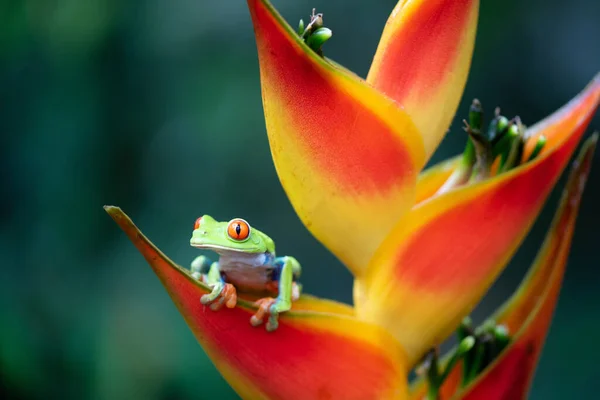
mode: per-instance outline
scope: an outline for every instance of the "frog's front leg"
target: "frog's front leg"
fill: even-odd
[[[229,308],[234,308],[237,303],[237,293],[235,287],[231,284],[224,281],[221,275],[218,262],[213,262],[206,277],[206,282],[212,289],[211,293],[203,295],[200,300],[203,305],[210,305],[211,310],[216,311],[220,309],[224,304]]]
[[[269,297],[261,299],[256,302],[258,309],[256,313],[252,316],[250,321],[253,326],[257,326],[261,324],[266,314],[270,314],[266,327],[266,331],[275,331],[278,327],[278,317],[280,313],[290,310],[292,303],[292,298],[300,294],[293,291],[299,291],[299,287],[294,285],[294,276],[299,276],[300,265],[296,259],[292,257],[283,257],[276,262],[283,263],[279,279],[278,295],[277,300]]]
[[[207,275],[210,270],[212,263],[209,258],[203,255],[200,255],[193,260],[191,264],[191,268],[190,269],[192,277],[200,281],[204,281],[204,277]]]

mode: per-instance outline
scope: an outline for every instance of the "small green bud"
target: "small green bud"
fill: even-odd
[[[505,325],[499,325],[495,327],[494,331],[494,335],[497,347],[497,349],[498,353],[504,349],[508,344],[510,341],[510,337],[508,329]]]
[[[471,326],[470,320],[461,324],[462,329],[471,329],[472,334],[461,339],[459,335],[459,344],[454,357],[452,360],[460,358],[463,362],[461,387],[464,387],[474,380],[506,347],[511,340],[508,329],[505,325],[497,325],[495,319],[488,319],[473,330]]]
[[[533,150],[527,161],[531,161],[537,157],[540,153],[547,142],[546,136],[542,135],[538,137],[537,141]]]
[[[500,132],[498,133],[505,131],[509,124],[509,122],[508,118],[504,116],[500,116],[497,123],[497,132]]]
[[[302,36],[304,34],[305,28],[303,19],[300,19],[297,32],[298,34],[298,35]]]
[[[508,128],[508,132],[507,132],[511,137],[515,137],[519,136],[519,127],[517,123],[511,123]]]
[[[469,126],[472,131],[477,133],[481,132],[483,121],[483,109],[481,104],[478,99],[474,99],[470,107],[469,112]]]
[[[512,146],[514,141],[519,135],[519,130],[517,124],[510,124],[503,135],[496,142],[493,146],[493,153],[494,157],[501,155],[502,157],[502,166],[505,161]]]
[[[495,145],[505,134],[509,124],[509,121],[507,117],[501,115],[497,115],[492,121],[489,126],[487,135],[489,140]]]
[[[507,136],[513,137],[508,153],[503,153],[503,156],[501,160],[499,172],[505,172],[516,167],[520,164],[524,147],[524,128],[519,117],[515,117],[515,121],[509,126]]]
[[[332,37],[332,31],[328,28],[320,28],[315,31],[307,38],[306,43],[311,49],[320,54],[321,48],[324,43]]]
[[[476,343],[476,339],[472,336],[466,336],[460,343],[457,350],[458,355],[461,356],[468,352],[474,347]]]

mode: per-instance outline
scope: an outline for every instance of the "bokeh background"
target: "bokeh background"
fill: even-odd
[[[279,253],[298,256],[303,265],[306,291],[351,303],[351,276],[306,230],[294,213],[279,184],[269,152],[262,111],[258,66],[251,21],[244,1],[166,0],[1,0],[0,5],[0,163],[2,194],[0,201],[0,397],[31,399],[181,399],[236,398],[202,351],[159,282],[129,241],[102,209],[102,204],[120,205],[158,246],[180,264],[187,265],[198,254],[188,244],[195,217],[206,212],[223,221],[240,215],[275,238]],[[518,114],[529,125],[555,110],[581,90],[600,68],[600,3],[596,0],[483,0],[471,74],[459,113],[433,162],[461,152],[465,139],[459,125],[473,97],[479,97],[488,111],[499,104],[507,116]],[[598,234],[600,194],[600,161],[597,157],[583,202],[564,287],[533,388],[531,399],[593,398],[598,395],[597,340],[600,335]],[[325,54],[365,77],[385,22],[396,1],[325,0],[275,0],[275,4],[294,25],[314,7],[325,14],[326,25],[334,31],[334,37],[325,47]],[[474,314],[481,321],[515,288],[543,239],[559,195],[556,191],[519,253]],[[589,129],[600,129],[600,112]]]

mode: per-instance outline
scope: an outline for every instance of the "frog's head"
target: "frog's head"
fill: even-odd
[[[251,227],[245,220],[238,218],[233,219],[228,222],[219,222],[206,214],[196,220],[193,233],[190,242],[191,246],[201,249],[206,249],[214,251],[221,255],[233,252],[250,253],[264,253],[266,252],[274,254],[275,248],[274,243],[271,238],[258,230]]]

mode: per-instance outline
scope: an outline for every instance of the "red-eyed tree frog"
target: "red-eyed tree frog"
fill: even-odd
[[[302,286],[297,282],[302,269],[296,259],[288,256],[276,257],[274,243],[272,239],[260,231],[251,227],[245,220],[238,218],[233,219],[228,222],[218,222],[207,214],[196,220],[190,243],[192,247],[211,250],[219,255],[218,261],[212,263],[206,256],[198,256],[191,264],[192,276],[206,283],[212,290],[210,294],[203,295],[200,300],[202,304],[209,305],[214,312],[224,307],[233,308],[237,302],[237,292],[265,296],[256,302],[258,309],[249,322],[254,326],[259,326],[267,314],[269,315],[266,325],[266,331],[275,331],[278,326],[278,314],[290,310],[293,301],[299,298]]]

